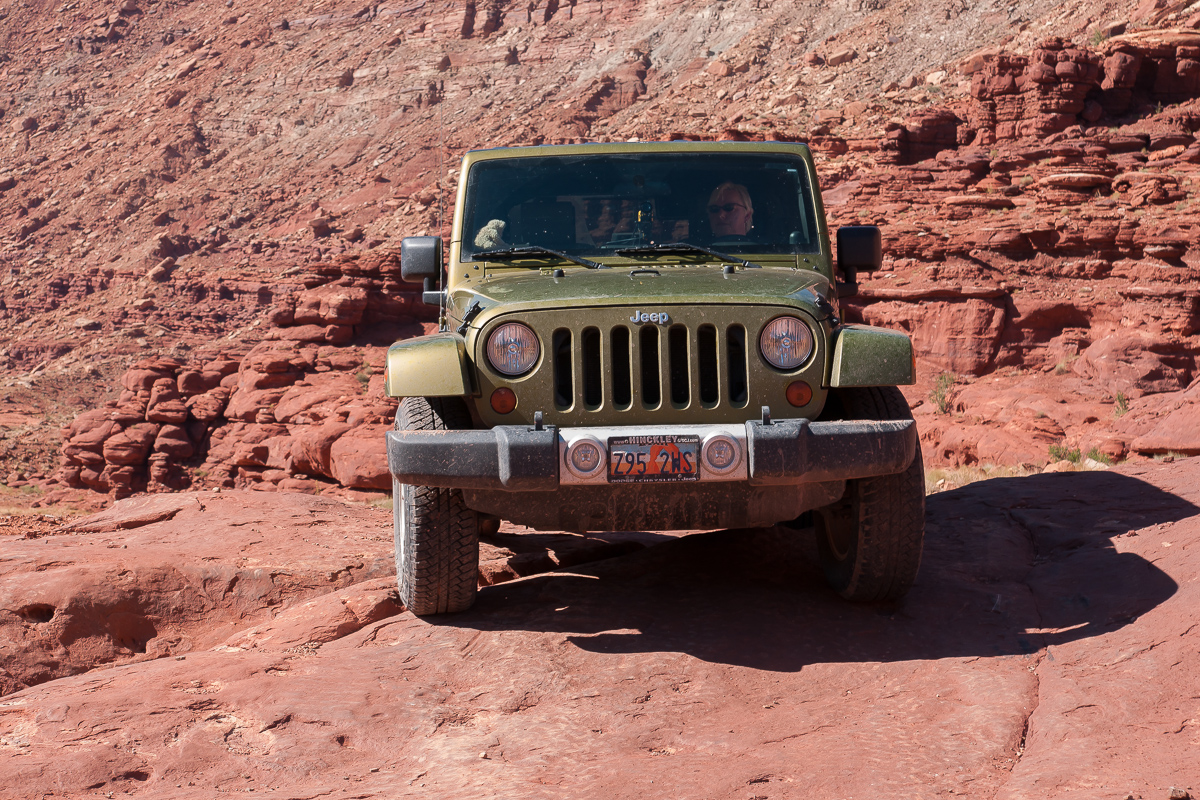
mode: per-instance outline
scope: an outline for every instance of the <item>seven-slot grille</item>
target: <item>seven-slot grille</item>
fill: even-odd
[[[646,324],[587,325],[579,329],[559,328],[553,331],[549,356],[553,373],[553,403],[556,411],[592,411],[603,408],[615,411],[697,408],[744,408],[748,399],[747,328],[739,322],[721,323],[705,322],[694,327],[678,323],[666,325]]]

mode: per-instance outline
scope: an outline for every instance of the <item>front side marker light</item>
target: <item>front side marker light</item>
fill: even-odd
[[[499,414],[507,414],[513,411],[517,404],[517,399],[515,394],[512,389],[505,387],[501,387],[494,390],[491,396],[490,401],[491,406],[494,411]]]
[[[809,327],[797,317],[785,316],[774,319],[764,327],[760,336],[760,352],[769,363],[779,369],[790,370],[797,368],[807,360],[813,349],[813,335]]]
[[[806,381],[798,380],[790,383],[786,388],[785,392],[788,402],[795,407],[802,407],[809,404],[813,396],[813,391]]]

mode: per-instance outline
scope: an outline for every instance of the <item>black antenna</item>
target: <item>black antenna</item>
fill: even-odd
[[[442,236],[443,228],[443,195],[444,165],[445,136],[444,115],[444,82],[443,80],[439,102],[439,125],[441,138],[438,155],[438,176],[437,180],[438,190],[438,236]]]
[[[446,140],[444,117],[445,83],[443,79],[440,87],[438,104],[439,112],[440,143],[438,154],[438,173],[437,177],[438,197],[438,227],[437,234],[440,239],[443,233],[443,183],[445,174],[444,165],[444,159]],[[441,322],[439,329],[448,330],[448,322],[446,317],[448,288],[444,276],[446,272],[445,262],[439,272],[440,310],[439,314]]]

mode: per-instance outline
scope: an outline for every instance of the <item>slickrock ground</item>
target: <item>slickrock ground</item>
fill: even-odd
[[[573,562],[571,566],[483,588],[472,612],[434,621],[418,620],[397,606],[391,590],[388,514],[331,500],[284,493],[192,493],[130,500],[52,533],[3,540],[4,664],[10,688],[30,684],[0,699],[0,783],[11,798],[118,796],[201,798],[233,792],[272,797],[551,797],[794,798],[839,797],[1154,798],[1200,794],[1200,705],[1194,689],[1200,679],[1200,458],[1157,465],[987,481],[930,497],[926,556],[917,586],[897,607],[848,606],[823,588],[809,548],[788,531],[730,531],[593,541],[506,531],[484,546],[487,564]],[[104,610],[107,627],[87,620]]]

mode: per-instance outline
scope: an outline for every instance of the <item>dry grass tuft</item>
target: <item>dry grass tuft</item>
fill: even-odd
[[[984,464],[947,468],[932,468],[926,470],[925,482],[927,495],[955,489],[976,482],[993,478],[1014,477],[1024,477],[1038,473],[1042,470],[1037,466],[1025,464],[1015,466]]]
[[[1048,471],[1061,472],[1105,471],[1111,464],[1111,459],[1100,460],[1093,458],[1094,450],[1087,458],[1063,459],[1044,466],[1028,464],[1012,465],[995,465],[989,464],[965,466],[952,468],[931,468],[926,470],[926,495],[933,494],[958,488],[976,482],[993,478],[1024,477]]]

